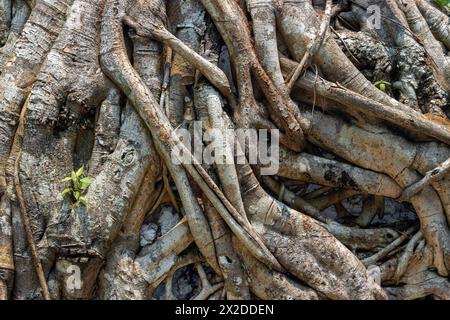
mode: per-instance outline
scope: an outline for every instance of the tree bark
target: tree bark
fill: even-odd
[[[450,243],[450,101],[449,10],[428,0],[324,1],[296,0],[96,0],[1,0],[0,5],[0,299],[243,299],[450,299]],[[261,148],[270,145],[269,151],[261,155]],[[249,140],[239,140],[244,132]]]

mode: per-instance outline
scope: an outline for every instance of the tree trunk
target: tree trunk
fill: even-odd
[[[0,299],[391,299],[450,298],[450,121],[449,6],[436,1],[420,0],[333,1],[277,0],[36,0],[1,0],[0,13]]]

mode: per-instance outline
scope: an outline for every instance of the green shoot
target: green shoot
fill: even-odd
[[[391,86],[392,85],[388,82],[384,80],[380,80],[376,82],[375,81],[374,85],[383,92],[386,93],[387,91],[387,86]]]
[[[433,3],[439,8],[445,10],[450,10],[450,0],[433,0]]]
[[[85,196],[88,189],[92,182],[92,178],[88,176],[83,177],[84,173],[84,165],[76,171],[71,171],[71,175],[63,179],[61,182],[70,183],[70,187],[69,187],[62,191],[61,196],[70,200],[73,207],[77,207],[80,205],[87,206],[87,202]]]

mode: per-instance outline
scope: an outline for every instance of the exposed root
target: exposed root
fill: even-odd
[[[409,230],[399,237],[386,247],[381,250],[374,255],[370,257],[363,260],[363,263],[367,266],[373,265],[374,264],[394,250],[404,242],[410,235],[414,230],[414,228]]]
[[[43,298],[46,300],[50,300],[50,296],[46,279],[38,252],[26,207],[22,190],[22,186],[19,175],[19,165],[21,158],[21,147],[24,130],[24,117],[28,107],[28,101],[26,101],[25,106],[22,110],[19,120],[19,124],[13,144],[17,149],[14,155],[15,159],[14,170],[14,182],[17,199],[20,209],[21,217],[28,243],[33,259],[34,265],[42,291]]]
[[[415,195],[421,191],[426,187],[438,181],[446,176],[446,175],[450,169],[450,158],[449,158],[439,166],[433,170],[426,173],[424,177],[419,181],[405,189],[402,194],[398,201],[408,201]]]
[[[423,15],[435,37],[440,41],[450,50],[450,27],[448,23],[448,17],[442,12],[438,9],[431,5],[428,1],[424,0],[416,0],[417,6]]]
[[[0,2],[0,278],[0,299],[253,299],[450,299],[448,276],[450,272],[450,134],[447,109],[449,100],[448,17],[426,0],[352,0],[348,1],[310,0],[124,0],[4,0]],[[60,194],[69,184],[61,179],[82,166],[89,185],[78,194]],[[258,153],[251,145],[223,132],[256,130]],[[268,157],[279,170],[268,177],[264,160]],[[379,22],[368,10],[374,3],[381,10]],[[265,134],[262,129],[279,129],[279,137]],[[269,144],[269,154],[260,155],[261,150]]]

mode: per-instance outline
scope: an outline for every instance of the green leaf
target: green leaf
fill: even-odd
[[[80,180],[80,188],[81,190],[85,190],[90,186],[92,182],[92,178],[90,177],[86,177]]]
[[[445,9],[445,8],[449,9],[450,7],[450,1],[448,0],[434,0],[433,2],[440,8]]]
[[[62,180],[60,181],[66,183],[71,181],[73,179],[71,177],[67,177]]]
[[[79,203],[85,206],[87,206],[87,202],[85,197],[83,196],[81,196],[78,200]]]
[[[75,172],[73,171],[72,170],[71,178],[73,185],[74,189],[77,190],[79,189],[79,178],[77,177]]]
[[[374,85],[380,89],[381,91],[386,92],[386,88],[391,85],[390,83],[384,80],[379,80],[374,83]]]
[[[61,192],[61,196],[64,197],[68,194],[73,192],[73,189],[72,188],[68,188],[66,189]]]
[[[72,171],[71,174],[71,179],[74,184],[78,181],[78,177],[76,175],[75,171]]]
[[[75,191],[73,194],[73,195],[76,200],[80,200],[79,199],[81,195],[79,191]]]
[[[84,172],[84,165],[83,165],[77,170],[76,175],[77,177],[81,177]]]

